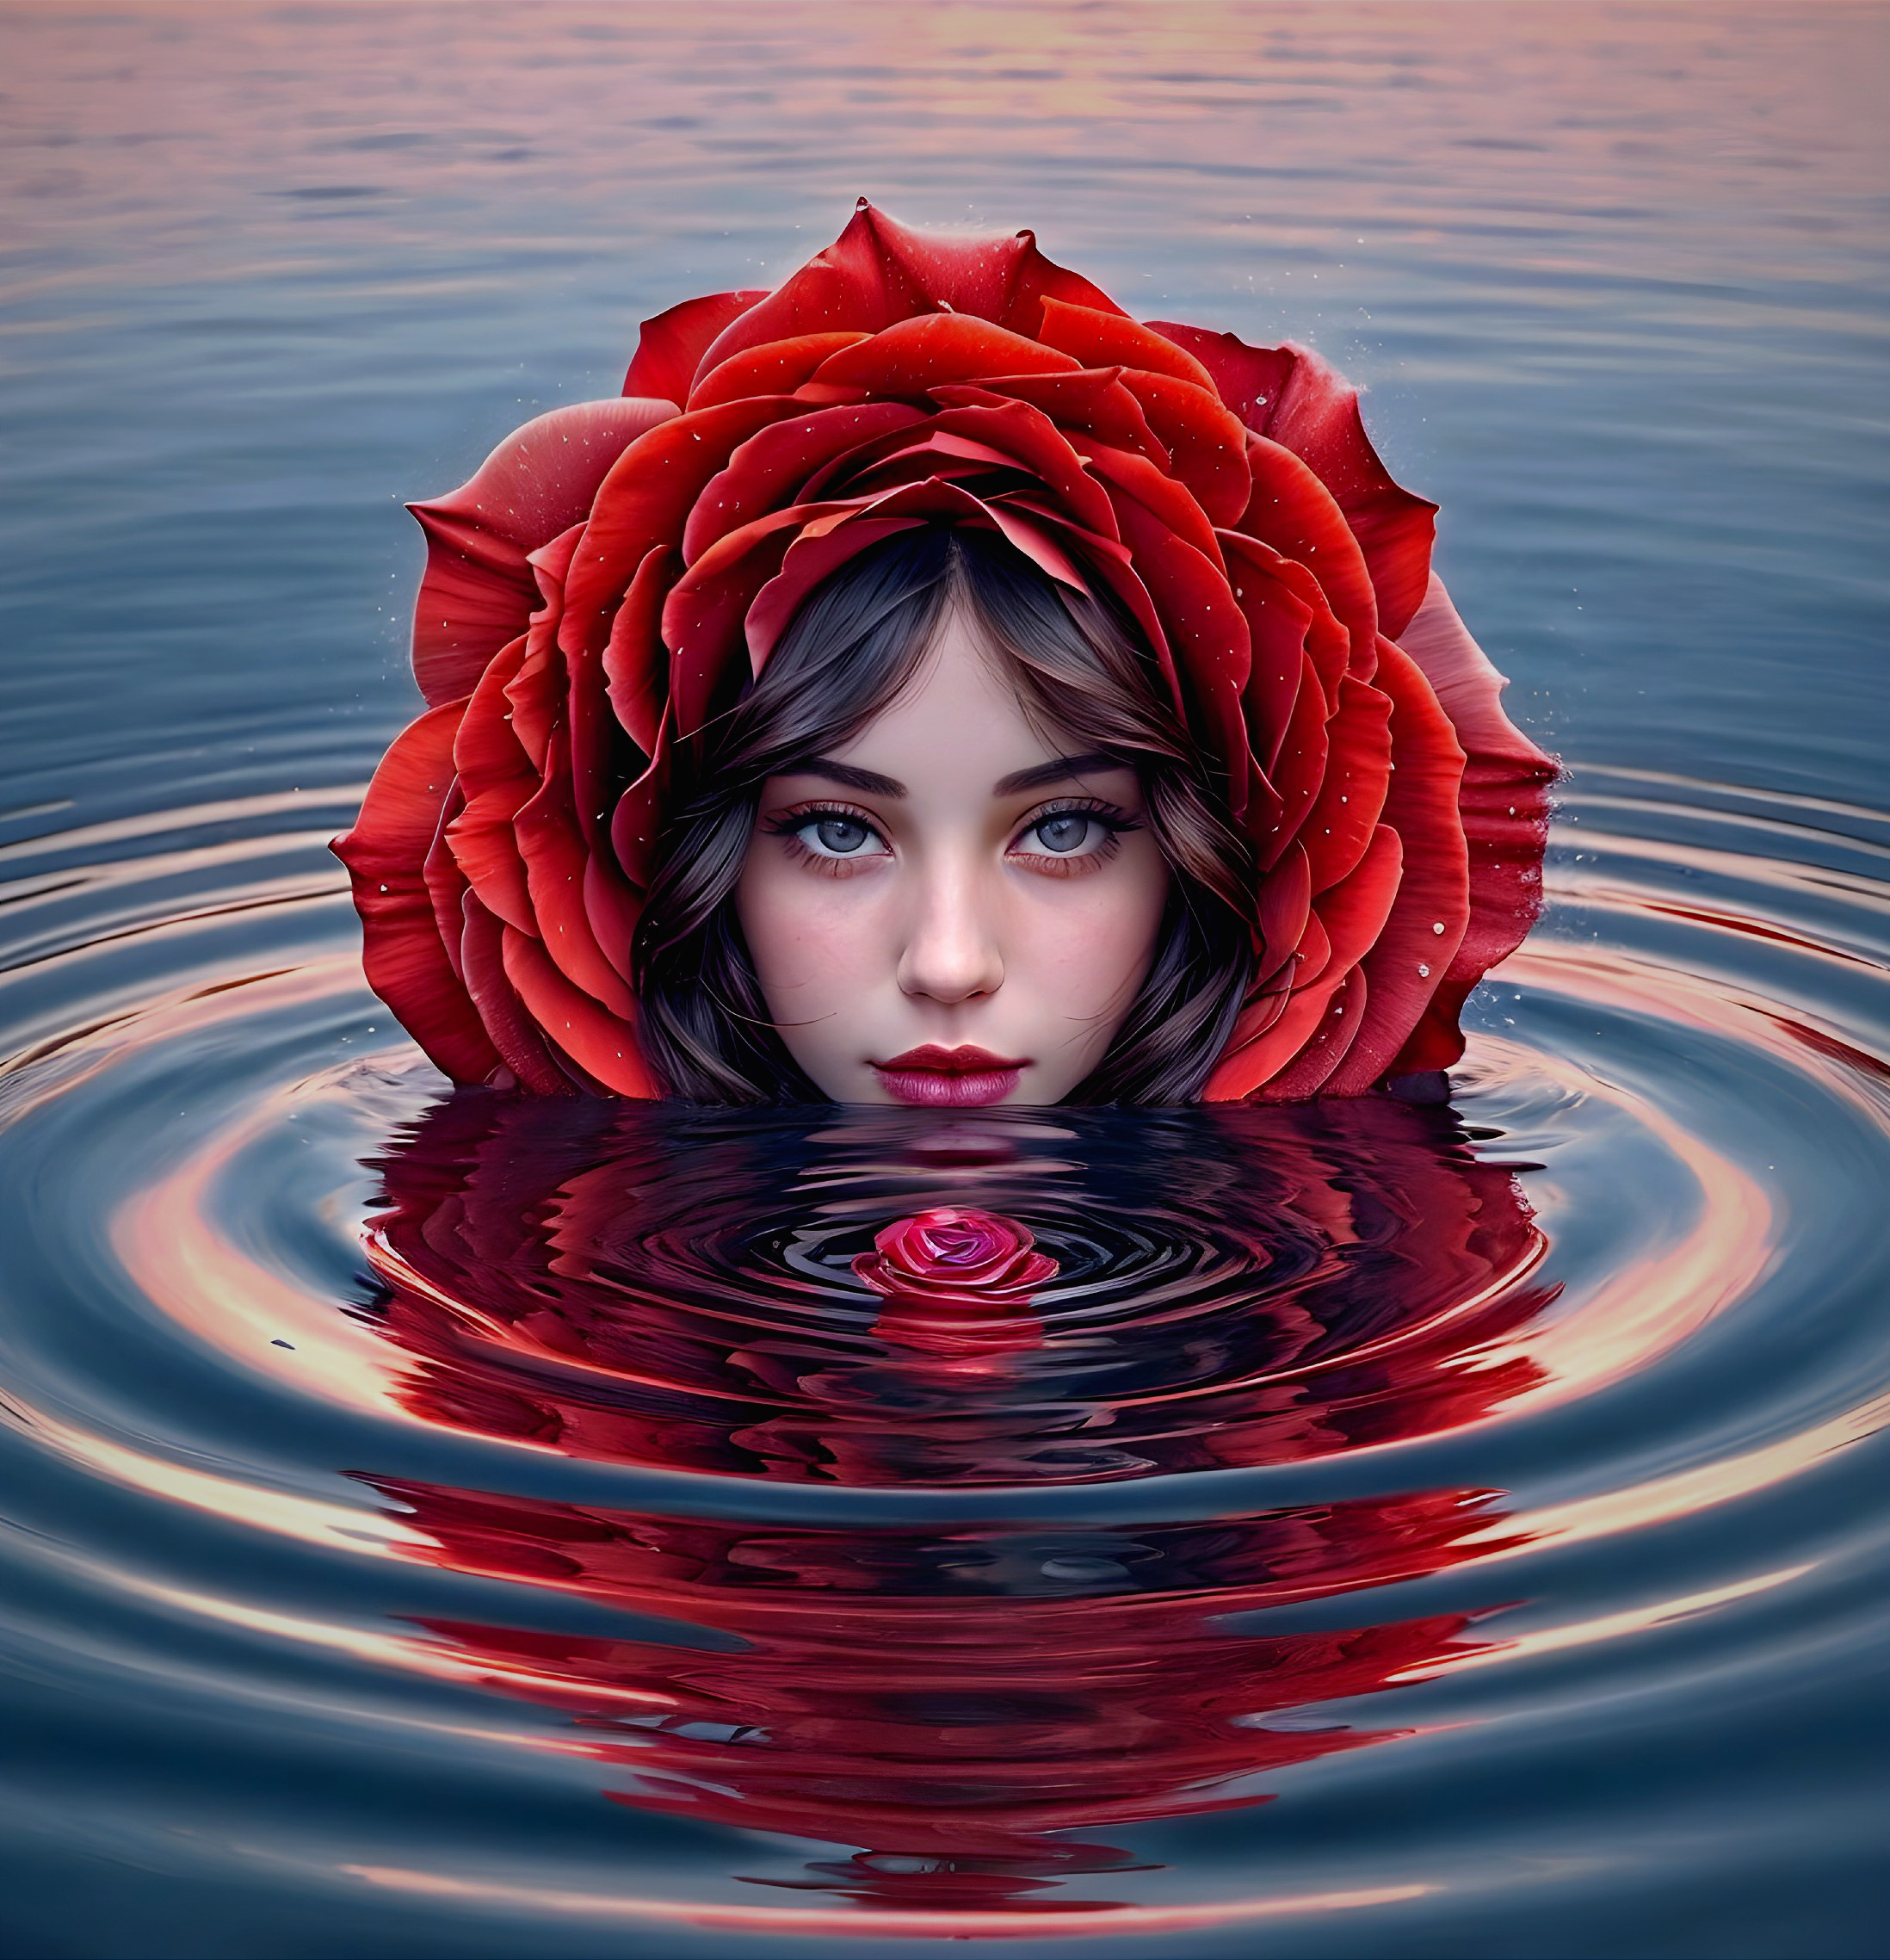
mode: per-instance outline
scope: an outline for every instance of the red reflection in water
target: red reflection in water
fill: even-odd
[[[788,1884],[885,1905],[1095,1911],[1102,1901],[1042,1896],[1060,1880],[1131,1868],[1131,1854],[1091,1836],[1140,1822],[1267,1802],[1257,1777],[1406,1733],[1294,1715],[1316,1703],[1378,1691],[1401,1673],[1464,1651],[1467,1614],[1282,1635],[1245,1632],[1232,1617],[1424,1574],[1503,1547],[1504,1536],[1463,1542],[1493,1522],[1485,1493],[1443,1492],[1167,1526],[1100,1529],[769,1530],[383,1483],[440,1546],[430,1556],[453,1570],[526,1580],[695,1629],[681,1639],[590,1637],[428,1620],[428,1629],[494,1666],[493,1687],[565,1711],[593,1736],[596,1759],[627,1778],[608,1794],[633,1807],[859,1847],[852,1858],[814,1862]]]
[[[416,1363],[396,1393],[425,1419],[581,1456],[788,1480],[850,1483],[1069,1481],[1304,1458],[1475,1421],[1537,1384],[1541,1373],[1521,1346],[1492,1354],[1489,1344],[1534,1320],[1547,1295],[1526,1281],[1544,1246],[1509,1169],[1476,1162],[1445,1113],[1393,1104],[1195,1112],[1133,1124],[902,1123],[856,1116],[764,1122],[468,1097],[442,1105],[382,1168],[387,1209],[371,1230],[368,1254],[387,1289],[377,1324]],[[979,1390],[971,1395],[948,1339],[925,1340],[855,1273],[889,1224],[926,1208],[970,1204],[1030,1229],[1055,1275],[1032,1277],[1030,1314],[975,1343]]]
[[[1478,1419],[1536,1380],[1521,1352],[1490,1363],[1488,1343],[1538,1313],[1540,1235],[1509,1172],[1475,1162],[1447,1112],[1388,1103],[1163,1116],[914,1121],[901,1112],[758,1117],[473,1095],[442,1104],[381,1165],[386,1200],[369,1250],[387,1290],[372,1320],[413,1363],[398,1394],[429,1419],[584,1456],[862,1487],[1058,1482],[1295,1458]],[[794,1875],[754,1877],[882,1909],[1108,1914],[1083,1888],[1134,1864],[1109,1837],[1149,1821],[1266,1802],[1269,1773],[1406,1733],[1321,1716],[1318,1705],[1376,1691],[1467,1651],[1468,1613],[1274,1631],[1242,1616],[1331,1599],[1500,1553],[1517,1542],[1489,1492],[1445,1490],[1165,1524],[775,1525],[679,1518],[380,1481],[435,1564],[579,1596],[640,1620],[617,1638],[430,1619],[423,1623],[498,1691],[567,1714],[624,1804],[843,1846]],[[971,1339],[934,1338],[954,1314],[971,1317]],[[908,1338],[917,1285],[929,1338]]]

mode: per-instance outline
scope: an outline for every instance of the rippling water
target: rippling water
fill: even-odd
[[[1881,1949],[1890,1094],[1890,819],[1883,814],[1884,20],[1869,8],[717,9],[712,34],[650,11],[394,7],[12,9],[0,420],[11,440],[0,673],[0,1943],[24,1955],[802,1953],[845,1932],[890,1954],[965,1935],[1102,1954],[1867,1955]],[[1533,729],[1569,759],[1544,928],[1480,995],[1449,1107],[775,1119],[448,1095],[361,983],[353,916],[326,844],[411,702],[399,632],[418,553],[393,500],[445,487],[529,410],[615,389],[634,318],[685,293],[774,276],[837,228],[861,189],[907,219],[1020,224],[1146,312],[1312,340],[1374,387],[1372,424],[1403,477],[1444,503],[1443,566]],[[1016,1219],[1058,1266],[1025,1308],[942,1344],[852,1268],[887,1221],[947,1203]]]

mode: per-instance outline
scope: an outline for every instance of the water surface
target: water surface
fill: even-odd
[[[0,1932],[25,1955],[798,1955],[847,1933],[899,1955],[957,1936],[1088,1954],[1866,1955],[1881,1950],[1890,1091],[1884,763],[1885,19],[1872,7],[880,7],[147,6],[7,9],[0,415],[7,436],[0,791]],[[1312,343],[1370,389],[1368,419],[1400,477],[1443,504],[1439,560],[1530,730],[1568,761],[1543,929],[1479,996],[1452,1105],[1133,1116],[726,1117],[448,1095],[360,982],[355,921],[326,844],[414,704],[402,637],[420,549],[399,500],[448,488],[527,414],[617,389],[638,318],[693,292],[772,281],[837,232],[862,191],[908,221],[1020,226],[1142,312]],[[1059,1264],[1026,1314],[943,1350],[858,1280],[852,1262],[890,1219],[948,1203],[1016,1218]]]

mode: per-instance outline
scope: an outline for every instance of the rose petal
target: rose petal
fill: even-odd
[[[465,792],[456,780],[441,812],[438,825],[423,862],[423,874],[442,949],[455,978],[463,983],[464,974],[460,941],[463,929],[463,899],[468,885],[453,854],[446,831],[465,806]]]
[[[1148,425],[1140,401],[1121,383],[1120,368],[1112,368],[1067,374],[991,376],[976,384],[938,384],[928,392],[942,405],[997,405],[1006,400],[1019,400],[1042,411],[1067,439],[1073,431],[1090,436],[1097,442],[1143,456],[1167,473],[1172,460]]]
[[[330,846],[348,869],[364,933],[363,967],[368,982],[437,1067],[455,1081],[484,1081],[500,1067],[500,1059],[442,943],[423,870],[454,782],[451,748],[464,704],[454,703],[424,713],[394,739],[376,770],[354,827]]]
[[[647,888],[652,871],[657,835],[660,828],[659,810],[669,777],[668,722],[659,726],[655,751],[644,771],[625,788],[612,815],[610,832],[612,853],[627,883],[639,895]]]
[[[1290,343],[1275,349],[1251,349],[1233,335],[1152,321],[1149,325],[1192,354],[1214,374],[1222,399],[1256,434],[1272,438],[1306,461],[1334,496],[1363,550],[1377,597],[1380,631],[1398,639],[1424,597],[1429,573],[1436,506],[1401,489],[1391,478],[1364,431],[1356,391],[1310,349]]]
[[[1250,740],[1256,760],[1270,775],[1285,737],[1300,681],[1314,609],[1278,574],[1279,554],[1237,533],[1223,533],[1221,540],[1231,588],[1249,626],[1250,661],[1244,703]]]
[[[1233,525],[1250,504],[1253,479],[1247,458],[1247,434],[1241,424],[1212,392],[1162,374],[1125,369],[1121,382],[1140,401],[1152,430],[1170,454],[1173,474],[1192,495],[1213,525]]]
[[[1202,1094],[1206,1101],[1290,1099],[1291,1093],[1274,1091],[1272,1083],[1306,1044],[1320,1036],[1325,1018],[1335,1005],[1350,974],[1380,930],[1394,902],[1401,873],[1402,850],[1395,832],[1381,824],[1356,870],[1319,900],[1319,915],[1329,949],[1320,980],[1293,993],[1272,1026],[1242,1048],[1229,1050],[1215,1067]],[[1343,1015],[1335,1015],[1336,1033],[1319,1046],[1321,1054],[1344,1028]]]
[[[796,411],[791,400],[771,397],[738,402],[681,416],[657,426],[624,452],[597,489],[581,544],[567,574],[561,644],[605,646],[613,617],[631,578],[656,546],[678,544],[688,516],[705,485],[725,467],[732,448],[766,424]]]
[[[466,706],[453,751],[465,803],[442,832],[463,876],[480,894],[485,908],[528,931],[532,921],[529,895],[512,825],[519,809],[536,790],[538,776],[514,731],[508,689],[527,653],[527,642],[522,636],[494,659]]]
[[[998,528],[1013,548],[1033,563],[1049,578],[1078,593],[1090,594],[1090,585],[1059,540],[1072,534],[1070,526],[1053,518],[1046,518],[1026,503],[1006,497],[991,498],[986,504]]]
[[[1132,498],[1147,511],[1162,530],[1175,535],[1214,565],[1224,569],[1219,541],[1214,526],[1189,492],[1143,457],[1100,443],[1078,442],[1078,451],[1110,490],[1112,504],[1119,504],[1123,498]]]
[[[701,360],[709,345],[733,323],[769,296],[763,290],[744,290],[704,296],[681,302],[642,324],[638,349],[627,371],[622,393],[658,398],[680,407],[687,403]]]
[[[668,652],[660,638],[661,610],[668,591],[681,570],[681,557],[671,547],[655,546],[640,564],[612,623],[609,637],[600,658],[615,718],[646,758],[654,753],[668,696]]]
[[[1263,434],[1277,409],[1279,397],[1295,365],[1297,350],[1292,347],[1260,348],[1249,345],[1234,334],[1170,322],[1150,321],[1147,327],[1195,358],[1209,374],[1224,403],[1252,431]]]
[[[1252,486],[1251,501],[1232,528],[1268,545],[1316,577],[1330,609],[1344,627],[1359,656],[1355,664],[1368,679],[1379,633],[1377,601],[1364,555],[1336,500],[1307,464],[1279,443],[1253,436],[1247,446]]]
[[[1213,393],[1215,390],[1214,380],[1202,363],[1169,337],[1125,315],[1050,298],[1045,300],[1038,337],[1046,344],[1071,355],[1085,368],[1119,367],[1166,375]]]
[[[1379,459],[1363,429],[1357,393],[1309,350],[1293,348],[1298,359],[1269,424],[1260,430],[1306,461],[1335,497],[1363,552],[1377,599],[1380,628],[1389,637],[1398,639],[1424,597],[1429,577],[1437,506],[1398,486]]]
[[[443,498],[409,505],[428,538],[428,562],[416,603],[412,656],[416,677],[430,706],[470,693],[493,653],[524,628],[539,592],[527,561],[530,552],[584,517],[608,471],[635,439],[676,412],[666,400],[623,399],[572,405],[533,419],[495,448],[470,480]]]
[[[840,349],[824,362],[812,379],[837,386],[903,395],[923,393],[933,384],[969,381],[994,374],[1074,372],[1078,363],[1034,341],[974,316],[954,313],[925,315],[899,321],[868,339]]]
[[[998,237],[962,238],[930,234],[905,227],[863,201],[842,235],[722,333],[704,358],[702,374],[750,347],[817,331],[861,331],[875,333],[901,319],[945,309],[990,320],[1028,336],[1038,332],[1045,298],[1054,297],[1107,312],[1119,311],[1113,301],[1087,281],[1044,257],[1029,231]]]
[[[1257,914],[1262,954],[1257,979],[1264,980],[1275,974],[1300,945],[1310,916],[1312,895],[1311,865],[1304,848],[1295,844],[1289,846],[1275,869],[1265,879],[1261,888]]]
[[[837,460],[873,450],[879,442],[929,420],[922,409],[903,403],[879,403],[855,408],[828,409],[774,422],[732,448],[726,467],[708,481],[689,514],[682,533],[682,558],[692,565],[719,539],[800,498],[820,498],[822,477]]]
[[[750,348],[720,364],[692,389],[686,406],[696,410],[754,395],[790,394],[811,379],[827,358],[843,347],[868,337],[862,332],[815,333]]]
[[[1392,698],[1393,768],[1383,815],[1401,838],[1403,872],[1394,906],[1361,965],[1369,986],[1368,1007],[1358,1039],[1325,1085],[1335,1094],[1362,1093],[1398,1060],[1433,1000],[1460,946],[1469,915],[1468,860],[1457,809],[1464,755],[1435,696],[1414,663],[1388,641],[1380,650],[1377,683]],[[1435,1029],[1418,1067],[1447,1067],[1462,1051],[1453,1009],[1448,1029]]]
[[[584,874],[588,860],[572,801],[567,742],[553,742],[549,765],[540,789],[520,810],[513,825],[524,865],[536,932],[553,963],[566,978],[626,1022],[634,1015],[633,1002],[627,983],[599,944],[584,905]]]
[[[1370,991],[1366,974],[1358,966],[1347,970],[1312,1036],[1292,1060],[1268,1081],[1257,1099],[1270,1103],[1298,1100],[1317,1095],[1356,1046],[1366,1019]]]
[[[1376,685],[1357,682],[1347,675],[1341,683],[1340,706],[1326,726],[1327,755],[1316,799],[1296,832],[1309,857],[1314,894],[1323,892],[1348,875],[1362,856],[1380,817],[1393,751],[1391,697]]]
[[[632,1023],[607,1011],[559,971],[542,943],[507,928],[503,935],[502,953],[505,974],[535,1024],[578,1067],[613,1093],[635,1098],[655,1098],[662,1093],[638,1048]]]
[[[1467,756],[1458,807],[1467,849],[1468,918],[1461,942],[1409,1053],[1420,1059],[1398,1058],[1399,1071],[1448,1066],[1425,1058],[1449,1048],[1464,999],[1486,972],[1516,949],[1539,914],[1542,900],[1541,868],[1547,825],[1549,790],[1558,772],[1554,762],[1509,721],[1499,703],[1505,682],[1465,628],[1440,581],[1436,580],[1400,644],[1427,677]]]
[[[1280,801],[1280,814],[1271,835],[1257,840],[1263,870],[1269,869],[1295,840],[1324,780],[1329,748],[1327,701],[1310,653],[1302,656],[1301,682],[1271,774]]]
[[[483,905],[474,891],[465,894],[461,953],[466,984],[486,1032],[504,1063],[521,1085],[538,1094],[571,1096],[578,1086],[556,1061],[537,1023],[522,1005],[504,971],[502,955],[503,937],[509,929]]]
[[[843,526],[797,541],[786,553],[779,573],[762,588],[745,614],[745,640],[752,668],[757,673],[812,588],[857,553],[885,537],[938,516],[997,529],[994,515],[979,500],[948,484],[918,485],[866,505]]]
[[[1245,816],[1249,795],[1251,757],[1242,700],[1251,667],[1251,644],[1245,615],[1235,601],[1218,560],[1211,560],[1163,525],[1137,498],[1120,494],[1112,499],[1137,570],[1165,625],[1193,723],[1206,748],[1225,770],[1228,801],[1236,821]]]

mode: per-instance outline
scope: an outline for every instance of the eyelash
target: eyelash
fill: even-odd
[[[1015,833],[1019,839],[1058,815],[1081,814],[1093,818],[1103,826],[1107,835],[1096,850],[1067,855],[1009,849],[1005,855],[1031,859],[1033,869],[1047,875],[1078,876],[1109,861],[1120,849],[1121,835],[1142,826],[1117,807],[1098,799],[1067,799],[1035,809]],[[791,858],[829,876],[846,877],[884,853],[875,852],[859,859],[826,856],[811,850],[799,835],[810,823],[826,819],[839,819],[860,824],[884,845],[886,841],[876,821],[862,808],[825,801],[781,812],[769,820],[767,828],[781,839]]]
[[[1106,835],[1095,850],[1072,854],[1010,850],[1008,854],[1031,858],[1033,869],[1045,875],[1065,877],[1080,875],[1109,862],[1120,850],[1122,834],[1142,826],[1115,806],[1097,799],[1066,799],[1033,811],[1016,833],[1020,838],[1046,822],[1059,815],[1080,814],[1090,817],[1103,826]]]
[[[811,850],[798,834],[811,823],[825,819],[839,819],[860,824],[883,844],[886,842],[877,824],[868,813],[855,807],[831,801],[800,806],[770,819],[767,828],[781,840],[791,859],[806,864],[821,875],[835,877],[849,876],[881,853],[874,853],[859,859],[825,856]]]

